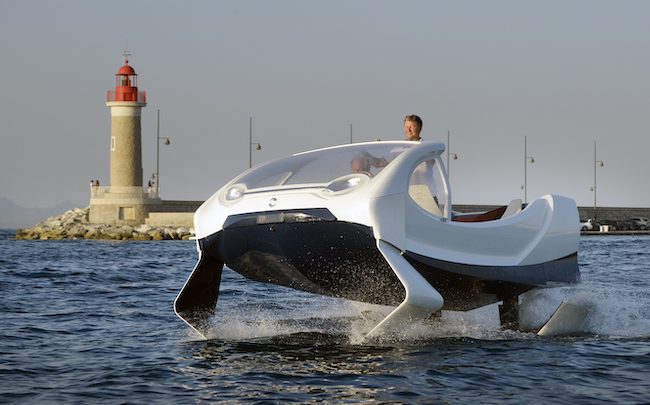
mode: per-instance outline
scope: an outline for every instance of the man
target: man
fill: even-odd
[[[405,140],[412,141],[421,141],[420,133],[422,128],[422,121],[420,117],[416,115],[407,115],[404,119],[404,126],[403,130],[405,138]]]
[[[371,163],[374,159],[378,159],[373,157],[369,153],[364,151],[365,152],[359,152],[354,155],[351,161],[351,170],[354,172],[362,172],[367,174],[371,174]]]

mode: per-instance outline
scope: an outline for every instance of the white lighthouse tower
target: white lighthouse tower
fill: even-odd
[[[122,224],[143,224],[152,206],[160,204],[160,198],[149,198],[143,189],[141,118],[142,108],[146,106],[146,92],[138,90],[137,75],[133,67],[129,65],[128,54],[125,50],[123,63],[115,76],[115,89],[108,91],[106,104],[110,109],[111,115],[110,162],[110,179],[108,187],[95,187],[91,190],[90,213],[90,222],[95,223]]]

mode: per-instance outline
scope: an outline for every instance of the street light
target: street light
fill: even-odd
[[[450,132],[448,129],[447,140],[447,171],[448,179],[450,179],[450,156],[453,157],[453,160],[457,160],[459,156],[458,154],[454,153],[450,153]]]
[[[252,117],[250,117],[249,122],[249,168],[252,168],[252,153],[253,147],[254,145],[256,150],[261,150],[263,146],[259,143],[255,142],[253,142],[252,137]]]
[[[156,161],[155,185],[156,195],[158,198],[159,194],[159,188],[160,184],[159,177],[159,149],[160,141],[163,140],[165,145],[171,145],[170,137],[160,137],[160,111],[158,108],[157,113],[157,132],[156,151],[157,149],[156,156],[157,156]]]
[[[597,194],[596,192],[597,188],[596,186],[597,182],[597,176],[596,178],[597,170],[597,166],[604,167],[604,162],[600,160],[597,160],[596,149],[596,140],[594,140],[594,181],[593,186],[591,190],[594,194],[594,212],[593,217],[595,221],[596,219],[597,205],[597,198],[596,200]]]
[[[524,187],[523,185],[524,191],[524,204],[528,203],[527,202],[527,164],[530,163],[534,163],[535,161],[533,156],[528,156],[527,151],[527,138],[525,135],[524,152]]]

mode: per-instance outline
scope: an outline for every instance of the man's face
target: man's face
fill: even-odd
[[[365,159],[358,157],[354,157],[351,163],[351,170],[354,172],[369,172],[370,170],[370,166],[369,162]]]
[[[419,140],[419,129],[416,123],[412,121],[405,121],[404,124],[404,135],[406,140],[410,140],[412,141]]]

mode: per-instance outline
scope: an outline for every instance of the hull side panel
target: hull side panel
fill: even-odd
[[[519,266],[481,266],[447,262],[407,252],[406,258],[445,299],[444,309],[451,310],[469,310],[517,296],[534,288],[572,284],[579,282],[579,273],[576,254],[550,262],[535,265]]]
[[[396,305],[404,300],[405,294],[403,287],[376,247],[371,228],[357,224],[336,221],[329,222],[285,223],[258,225],[223,229],[210,243],[208,249],[223,260],[228,267],[250,279],[284,286],[318,294],[383,305]]]

